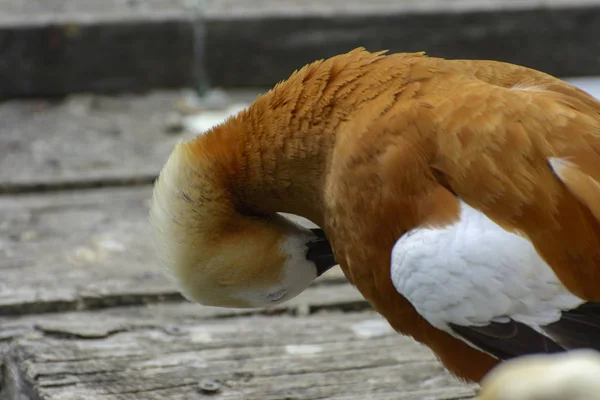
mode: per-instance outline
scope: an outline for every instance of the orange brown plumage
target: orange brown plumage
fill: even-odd
[[[417,53],[384,54],[357,50],[305,66],[257,100],[247,109],[193,141],[178,145],[157,184],[152,219],[163,247],[161,259],[177,273],[199,282],[197,291],[214,291],[218,281],[233,293],[245,286],[258,287],[282,276],[282,254],[272,247],[296,228],[277,222],[276,212],[293,213],[307,218],[323,228],[344,274],[397,331],[429,346],[452,372],[464,379],[478,381],[500,360],[428,322],[395,287],[390,270],[390,256],[395,243],[408,232],[423,228],[442,228],[460,222],[463,202],[482,213],[499,226],[528,240],[574,297],[591,302],[600,300],[600,104],[589,95],[552,76],[523,67],[492,61],[446,60]],[[242,273],[229,284],[223,275],[241,268],[263,276],[255,281]],[[221,250],[218,256],[207,250],[197,257],[187,256],[199,247]],[[255,245],[264,251],[261,262],[251,262],[256,253],[247,249]],[[197,301],[219,305],[221,297],[208,300],[198,292]],[[173,238],[195,237],[187,245],[173,244]],[[236,253],[236,243],[246,242],[243,257]],[[264,289],[257,289],[248,298],[256,299]],[[265,254],[273,253],[273,262],[265,262]],[[196,291],[194,284],[187,287],[190,293]],[[236,303],[222,300],[224,306]]]

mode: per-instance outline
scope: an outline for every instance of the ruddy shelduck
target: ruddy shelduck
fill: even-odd
[[[384,54],[359,49],[307,65],[257,99],[249,107],[196,139],[176,145],[157,180],[150,212],[159,257],[189,299],[207,305],[229,307],[260,307],[281,303],[301,293],[322,273],[338,262],[349,281],[397,331],[427,345],[456,377],[477,382],[500,361],[533,353],[553,353],[583,347],[600,348],[600,264],[600,103],[593,97],[563,81],[542,72],[503,62],[441,59],[418,53]],[[279,212],[302,215],[323,229],[308,230],[282,217]]]
[[[580,349],[571,351],[552,354],[540,354],[523,356],[506,361],[493,369],[482,381],[482,386],[476,400],[600,400],[600,355],[597,351],[586,349]]]

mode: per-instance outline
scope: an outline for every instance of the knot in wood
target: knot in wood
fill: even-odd
[[[200,390],[201,391],[205,393],[217,393],[221,388],[221,384],[218,382],[212,379],[204,379],[199,382],[198,386]]]

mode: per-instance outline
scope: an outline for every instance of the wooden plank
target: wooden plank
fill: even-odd
[[[285,315],[305,316],[324,311],[352,312],[370,310],[370,306],[354,287],[346,285],[324,285],[312,287],[298,297],[280,305],[265,309],[235,309],[204,306],[187,301],[150,303],[139,306],[122,306],[103,309],[100,315],[110,318],[101,324],[87,324],[86,319],[98,315],[96,310],[86,311],[64,311],[58,313],[32,314],[25,314],[10,316],[0,316],[0,343],[6,342],[23,335],[38,331],[63,337],[96,338],[106,337],[114,333],[148,325],[148,321],[159,316],[177,315],[177,320],[200,320],[232,318],[254,315],[265,315],[270,316]],[[172,329],[170,325],[164,329]]]
[[[78,95],[60,101],[44,100],[25,100],[0,103],[0,192],[19,192],[55,188],[88,187],[153,182],[174,146],[179,140],[192,138],[196,132],[189,132],[180,127],[178,132],[173,132],[172,120],[190,113],[189,118],[215,114],[208,107],[221,108],[221,118],[225,118],[230,111],[226,108],[248,103],[256,97],[258,90],[240,90],[230,92],[220,97],[220,101],[196,98],[188,91],[164,91],[141,95],[104,96]]]
[[[395,333],[383,319],[371,311],[352,313],[324,312],[304,317],[282,316],[252,316],[239,318],[199,319],[190,314],[189,306],[182,304],[182,310],[171,306],[168,311],[161,306],[143,309],[140,314],[128,315],[130,322],[125,329],[118,329],[96,337],[80,337],[78,327],[104,332],[107,326],[120,326],[125,320],[115,309],[53,316],[55,326],[64,325],[61,334],[43,329],[44,320],[36,332],[16,338],[11,345],[8,363],[13,371],[12,386],[19,386],[34,399],[59,400],[94,399],[197,399],[208,398],[199,388],[208,386],[204,382],[216,382],[219,389],[210,397],[216,399],[306,400],[311,399],[378,399],[446,399],[471,398],[474,388],[455,380],[437,361],[429,350]]]
[[[269,86],[289,75],[290,71],[316,59],[324,58],[362,46],[372,51],[388,49],[392,52],[425,51],[434,57],[489,59],[511,62],[539,69],[558,76],[598,75],[600,61],[596,55],[600,50],[600,4],[594,0],[499,0],[485,1],[475,0],[381,1],[341,0],[309,2],[266,0],[259,6],[240,0],[231,2],[234,6],[219,12],[208,9],[209,17],[205,21],[207,65],[206,70],[212,84],[224,87],[257,86]],[[225,52],[219,50],[225,47],[231,50]]]
[[[151,186],[134,188],[116,188],[69,192],[57,192],[39,195],[0,196],[0,311],[0,315],[94,308],[170,300],[181,300],[179,293],[163,273],[151,244],[151,231],[148,221],[148,201],[151,195]],[[324,277],[323,282],[346,282],[340,272],[333,270]],[[310,221],[296,218],[302,225],[311,226]]]
[[[596,0],[461,0],[457,1],[439,0],[416,1],[406,0],[328,0],[314,1],[270,0],[166,0],[123,1],[65,0],[41,1],[0,0],[0,93],[0,97],[62,95],[76,91],[125,91],[204,84],[206,75],[215,86],[271,86],[307,61],[346,51],[361,44],[374,51],[387,48],[397,51],[425,51],[438,56],[492,58],[521,63],[562,75],[596,74],[600,65],[597,59],[600,9]]]
[[[146,90],[157,87],[171,87],[192,86],[198,81],[203,60],[202,47],[198,45],[198,36],[201,36],[202,26],[195,23],[198,17],[193,11],[182,6],[182,2],[163,0],[98,2],[85,0],[22,1],[18,0],[0,0],[0,7],[0,55],[3,61],[0,65],[0,99],[18,96],[45,96],[62,95],[74,91],[98,91],[102,92]]]

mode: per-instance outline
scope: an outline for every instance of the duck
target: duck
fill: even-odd
[[[466,382],[478,382],[499,363],[524,355],[557,353],[583,348],[600,349],[600,103],[594,97],[562,80],[538,70],[501,61],[448,59],[413,53],[373,52],[360,48],[307,64],[258,97],[247,107],[201,135],[176,144],[155,181],[149,214],[157,257],[186,299],[208,306],[239,308],[268,308],[298,296],[326,271],[338,264],[348,280],[396,332],[427,346],[453,375]],[[282,212],[310,219],[319,229],[307,229],[283,217]]]
[[[479,393],[475,400],[596,400],[600,398],[600,352],[589,349],[577,349],[572,351],[550,354],[536,354],[523,356],[508,360],[492,369],[482,381]]]

